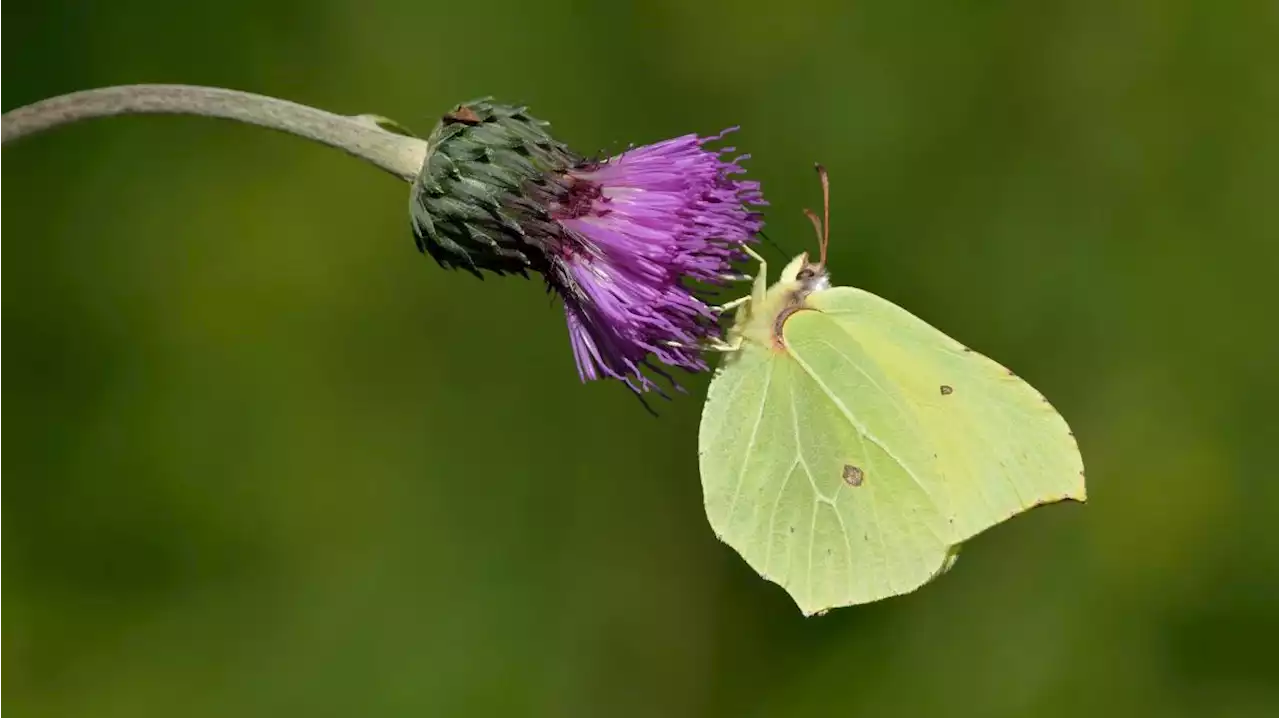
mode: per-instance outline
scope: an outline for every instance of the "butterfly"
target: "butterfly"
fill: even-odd
[[[782,586],[806,616],[913,592],[951,568],[963,543],[981,532],[1044,503],[1086,500],[1084,467],[1077,443],[1065,420],[1036,389],[1002,365],[969,348],[894,303],[857,288],[833,285],[828,268],[830,193],[826,171],[818,165],[824,196],[823,219],[805,209],[819,237],[820,255],[816,263],[805,253],[788,262],[775,285],[767,286],[767,263],[748,249],[759,266],[749,295],[723,306],[735,319],[717,348],[725,355],[710,384],[699,430],[699,462],[707,518],[715,533],[763,577]]]

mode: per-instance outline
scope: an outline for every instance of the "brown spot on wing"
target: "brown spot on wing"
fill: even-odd
[[[946,385],[940,385],[940,394],[944,396],[952,394],[954,390],[952,386]]]
[[[842,477],[846,484],[853,487],[857,487],[862,485],[865,476],[863,471],[857,466],[846,464],[843,468]]]

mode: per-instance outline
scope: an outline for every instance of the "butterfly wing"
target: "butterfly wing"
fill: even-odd
[[[830,387],[809,397],[811,402],[841,405],[891,452],[927,491],[944,518],[954,545],[1033,507],[1063,500],[1085,501],[1086,493],[1082,458],[1067,423],[1039,392],[998,363],[970,349],[895,304],[856,288],[838,287],[809,296],[809,305],[818,311],[796,313],[784,326],[785,337],[798,362],[810,367],[816,381]]]
[[[861,384],[833,381],[833,373],[844,374],[833,359],[808,355],[817,366],[805,366],[792,355],[749,342],[713,377],[700,424],[700,465],[707,517],[718,537],[736,550],[761,576],[782,586],[807,616],[836,607],[865,603],[913,591],[950,566],[950,531],[923,483],[910,476],[910,463],[861,423],[868,416],[888,415],[903,398],[879,399],[862,391]],[[801,332],[852,357],[861,351],[841,328],[827,319],[828,327],[807,324]],[[884,385],[889,382],[868,359],[864,370]],[[857,417],[845,408],[861,404]]]

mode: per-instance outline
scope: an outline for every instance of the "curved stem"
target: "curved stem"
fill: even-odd
[[[77,92],[39,101],[0,115],[0,133],[4,145],[29,135],[81,120],[127,114],[184,114],[228,119],[286,132],[343,150],[407,181],[411,181],[420,170],[427,153],[427,143],[420,139],[386,131],[368,117],[348,117],[276,98],[228,89],[185,85],[146,84],[108,87]]]

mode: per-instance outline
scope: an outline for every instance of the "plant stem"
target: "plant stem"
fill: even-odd
[[[343,116],[277,98],[228,89],[185,85],[146,84],[109,87],[76,92],[43,100],[4,113],[0,118],[0,133],[4,145],[32,134],[82,120],[126,114],[184,114],[228,119],[286,132],[346,151],[406,181],[412,181],[421,168],[427,153],[427,143],[420,139],[385,131],[372,118]]]

